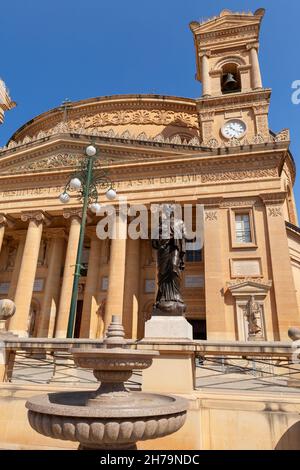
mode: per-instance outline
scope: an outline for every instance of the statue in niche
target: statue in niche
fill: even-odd
[[[17,246],[13,244],[8,246],[8,252],[7,257],[6,270],[11,270],[14,268],[15,264],[16,255],[17,251]]]
[[[182,315],[186,310],[186,306],[183,300],[181,292],[181,275],[185,265],[186,241],[195,241],[195,238],[192,239],[187,236],[185,225],[182,219],[176,218],[174,211],[174,206],[170,204],[162,204],[162,213],[159,218],[159,223],[157,236],[152,239],[152,246],[157,252],[158,280],[158,290],[156,300],[153,311],[153,315]]]
[[[261,305],[257,302],[255,300],[254,296],[251,296],[245,307],[245,314],[248,324],[248,334],[250,339],[254,337],[262,337],[262,328],[260,325],[262,320],[262,316],[263,314]]]
[[[47,244],[46,240],[42,239],[41,241],[39,253],[38,260],[38,266],[45,266],[47,263]]]

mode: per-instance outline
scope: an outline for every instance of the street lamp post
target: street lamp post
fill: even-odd
[[[109,200],[115,199],[116,194],[111,181],[102,169],[98,170],[94,175],[94,163],[97,158],[97,150],[94,145],[88,145],[85,151],[87,157],[83,160],[82,167],[78,172],[72,174],[59,198],[62,203],[68,203],[70,199],[69,191],[79,191],[78,199],[83,203],[82,210],[82,215],[76,260],[73,284],[70,308],[67,331],[67,338],[73,338],[75,324],[79,283],[82,265],[81,262],[87,216],[89,207],[96,214],[100,209],[100,205],[98,202],[98,186],[107,189],[106,196]]]

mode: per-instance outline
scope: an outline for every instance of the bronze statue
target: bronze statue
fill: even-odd
[[[158,280],[158,290],[153,312],[156,315],[166,314],[173,315],[182,315],[186,309],[182,296],[180,286],[181,282],[181,274],[185,266],[184,262],[186,250],[186,241],[195,241],[195,238],[189,239],[186,233],[186,229],[183,220],[177,219],[174,215],[174,209],[168,204],[167,208],[159,219],[159,224],[158,237],[152,240],[152,247],[157,250]],[[164,230],[164,225],[169,215],[168,225],[168,235]]]

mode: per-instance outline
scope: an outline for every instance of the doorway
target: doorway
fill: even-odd
[[[82,317],[83,304],[83,300],[78,300],[77,303],[76,316],[74,332],[74,338],[79,338],[80,336],[81,321]]]
[[[198,340],[206,340],[207,338],[206,325],[206,320],[202,319],[188,319],[187,317],[187,319],[192,326],[193,330],[193,339]]]

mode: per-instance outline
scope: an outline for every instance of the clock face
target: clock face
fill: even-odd
[[[228,139],[235,138],[239,139],[239,138],[243,137],[246,132],[246,124],[241,120],[237,119],[233,119],[231,120],[226,122],[223,126],[221,130],[222,133],[224,137]]]

